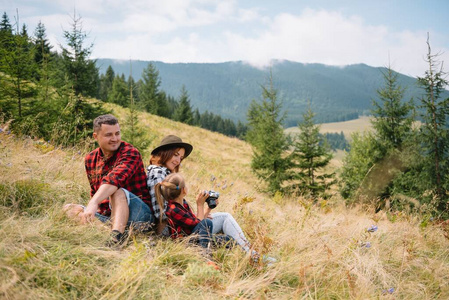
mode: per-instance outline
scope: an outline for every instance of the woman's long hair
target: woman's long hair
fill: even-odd
[[[156,184],[155,189],[155,195],[158,203],[160,207],[164,207],[164,199],[168,201],[176,199],[180,195],[182,190],[185,186],[185,182],[183,177],[177,173],[172,173],[165,177],[165,179],[161,182]],[[162,213],[159,219],[162,220]]]
[[[173,157],[175,153],[180,149],[182,148],[168,148],[170,149],[165,149],[160,151],[154,155],[151,155],[150,160],[150,165],[160,165],[165,166],[166,162]],[[180,165],[179,165],[175,167],[174,171],[175,173],[179,172],[179,169]]]

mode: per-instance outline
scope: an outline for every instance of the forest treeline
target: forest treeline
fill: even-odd
[[[384,83],[377,88],[377,98],[373,99],[370,112],[373,131],[352,134],[351,142],[338,176],[338,190],[348,204],[363,204],[376,209],[413,211],[428,216],[437,216],[445,219],[449,218],[449,136],[448,115],[449,99],[447,92],[448,81],[438,54],[433,54],[428,37],[427,41],[428,51],[426,58],[428,68],[418,80],[421,93],[418,99],[405,99],[405,88],[399,84],[398,75],[390,66],[382,72]],[[319,128],[314,119],[315,113],[309,108],[298,125],[300,134],[292,141],[281,128],[286,116],[282,109],[282,103],[278,98],[278,90],[271,84],[262,88],[262,100],[252,102],[248,113],[248,130],[247,139],[253,146],[252,169],[260,179],[266,182],[266,190],[273,194],[288,194],[305,195],[316,200],[329,198],[332,186],[337,182],[333,173],[327,167],[332,156],[327,142],[319,132]]]
[[[386,68],[380,67],[374,67],[363,64],[350,65],[342,67],[319,64],[304,64],[299,62],[285,61],[273,61],[270,68],[261,69],[239,61],[216,63],[167,63],[156,61],[151,61],[158,71],[162,79],[161,88],[169,94],[179,96],[180,88],[183,84],[188,87],[192,105],[199,108],[201,112],[208,111],[213,112],[225,118],[229,118],[235,122],[239,121],[246,122],[246,113],[252,100],[260,98],[260,85],[266,83],[269,70],[271,69],[275,86],[280,90],[279,97],[283,104],[283,110],[288,113],[284,121],[284,127],[295,127],[300,120],[302,115],[307,109],[307,103],[311,100],[312,108],[316,114],[316,122],[321,123],[338,122],[352,120],[369,114],[372,99],[376,97],[376,90],[382,83],[382,77],[381,73]],[[127,78],[129,74],[129,62],[124,60],[104,59],[97,59],[97,64],[100,68],[100,74],[104,74],[110,64],[118,74],[124,73]],[[398,74],[398,83],[407,88],[404,94],[405,98],[417,97],[420,93],[416,78]],[[133,60],[133,76],[137,80],[142,72],[148,65],[148,61]]]
[[[163,91],[160,87],[161,81],[158,70],[150,62],[136,83],[131,75],[127,79],[123,74],[116,74],[110,66],[105,74],[100,74],[95,60],[90,59],[94,44],[86,44],[87,33],[83,30],[81,18],[73,14],[69,29],[63,31],[65,45],[61,45],[62,52],[54,51],[47,37],[45,26],[40,21],[31,35],[26,25],[11,24],[8,15],[3,13],[0,25],[0,79],[2,83],[0,90],[0,114],[4,120],[12,120],[10,127],[28,135],[36,136],[62,144],[73,144],[90,134],[91,120],[97,115],[105,112],[100,103],[87,100],[95,97],[103,102],[115,103],[125,107],[132,107],[137,111],[143,111],[231,136],[244,137],[246,126],[241,122],[236,123],[215,113],[206,111],[202,113],[192,107],[187,89],[184,85],[179,87],[180,96],[176,99]],[[132,64],[128,66],[132,71]]]

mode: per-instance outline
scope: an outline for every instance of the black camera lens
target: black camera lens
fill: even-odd
[[[206,200],[206,202],[211,209],[214,209],[217,205],[216,199],[220,198],[219,197],[219,193],[214,191],[210,191],[208,192],[209,196]]]
[[[209,197],[209,198],[206,199],[206,202],[211,209],[213,209],[217,206],[216,201],[216,200]]]

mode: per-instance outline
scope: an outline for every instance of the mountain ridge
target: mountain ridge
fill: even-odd
[[[376,99],[378,89],[384,85],[382,72],[387,69],[383,67],[372,67],[365,64],[356,64],[344,66],[333,66],[315,63],[307,64],[284,60],[275,61],[271,67],[263,69],[259,69],[241,61],[214,63],[167,63],[156,61],[97,59],[97,65],[102,75],[110,64],[116,74],[129,76],[131,67],[133,77],[136,81],[140,79],[143,71],[151,62],[159,72],[161,83],[160,89],[174,97],[179,97],[182,85],[186,87],[193,108],[198,108],[201,113],[207,111],[217,114],[235,121],[246,121],[246,113],[252,100],[260,100],[262,93],[261,86],[267,84],[271,71],[273,78],[274,87],[278,92],[278,97],[283,103],[283,108],[287,114],[285,127],[296,126],[307,107],[309,100],[316,115],[316,121],[322,123],[342,121],[355,119],[359,116],[368,114],[372,104],[372,99]],[[404,101],[413,98],[418,98],[422,93],[421,89],[416,85],[417,79],[398,73],[398,83],[405,88]]]

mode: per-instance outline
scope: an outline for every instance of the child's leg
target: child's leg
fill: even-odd
[[[242,230],[236,221],[231,214],[223,212],[212,213],[213,233],[223,232],[225,234],[231,237],[242,247],[244,251],[248,252],[250,249],[250,244],[247,240]]]
[[[209,244],[210,241],[212,236],[213,226],[212,220],[208,219],[204,219],[199,223],[197,224],[192,232],[192,234],[198,234],[198,240],[200,245],[204,248],[208,248]]]

